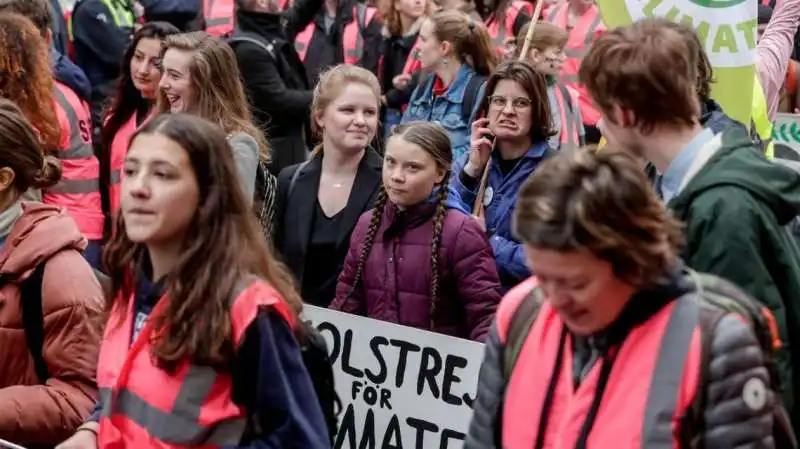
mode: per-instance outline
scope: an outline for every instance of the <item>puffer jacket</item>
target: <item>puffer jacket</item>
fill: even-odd
[[[22,203],[22,214],[13,226],[0,253],[0,273],[19,274],[24,280],[38,264],[43,263],[42,306],[44,321],[44,343],[42,353],[50,376],[45,385],[39,384],[23,331],[18,284],[6,284],[0,290],[0,397],[0,438],[27,446],[53,446],[69,437],[91,412],[97,396],[95,377],[98,350],[101,338],[98,320],[102,309],[102,291],[94,273],[81,254],[86,242],[72,218],[60,208],[39,203]]]
[[[381,223],[375,235],[374,243],[364,266],[363,279],[353,291],[353,285],[362,248],[374,210],[367,212],[361,216],[352,235],[343,270],[338,281],[335,301],[330,305],[332,309],[458,337],[482,341],[488,330],[500,299],[500,286],[491,248],[477,224],[468,216],[454,209],[447,210],[442,230],[438,264],[440,273],[436,309],[432,318],[430,293],[431,279],[431,245],[435,204],[424,203],[400,212],[390,202],[384,209]]]
[[[738,317],[728,315],[720,319],[711,338],[708,377],[701,387],[707,390],[706,408],[698,416],[704,416],[703,424],[682,419],[673,431],[673,437],[683,442],[701,440],[705,449],[755,448],[776,449],[772,434],[773,417],[771,412],[776,403],[776,394],[769,389],[770,379],[758,341],[750,328]],[[531,436],[530,430],[511,425],[503,426],[503,413],[510,417],[519,416],[521,410],[507,410],[504,406],[505,398],[527,393],[520,390],[518,382],[514,391],[507,391],[504,373],[504,353],[509,331],[510,318],[502,324],[498,321],[491,327],[485,346],[485,356],[480,371],[473,417],[463,449],[515,449],[535,446],[518,443]],[[640,352],[651,346],[641,338],[628,338],[637,327],[659,317],[666,306],[676,298],[692,291],[694,285],[683,277],[671,276],[665,283],[637,292],[623,309],[616,321],[590,339],[581,339],[571,334],[570,339],[590,342],[583,345],[566,342],[567,348],[583,348],[585,353],[602,345],[617,349],[599,349],[600,353],[607,351],[625,355],[627,361],[638,360],[634,365],[620,361],[613,364],[608,377],[609,384],[603,391],[607,392],[626,388],[613,385],[614,379],[621,376],[620,370],[627,369],[643,374],[642,365],[650,363],[648,357]],[[497,316],[512,317],[520,299],[529,294],[536,282],[531,278],[508,293],[498,309]],[[677,411],[683,416],[680,407],[695,396],[690,392],[695,388],[691,373],[699,365],[698,358],[686,357],[683,385],[678,386]],[[641,429],[628,425],[617,428],[616,432],[630,432],[619,436],[616,448],[640,447]],[[596,371],[579,362],[591,358],[579,356],[580,349],[573,349],[572,373],[583,373],[576,378],[583,382]],[[545,320],[541,328],[564,324],[545,299],[536,321]],[[547,441],[551,441],[556,428],[563,430],[563,417],[554,410],[566,411],[551,403],[549,409],[554,411],[547,422]],[[625,419],[624,414],[604,413],[603,405],[620,399],[603,394],[593,430],[601,426],[600,419]],[[524,365],[529,371],[533,366],[546,372],[545,379],[550,377],[554,364],[553,360],[540,360],[541,363]],[[753,405],[752,395],[755,384],[768,386],[759,408]],[[631,397],[624,399],[627,408],[642,410],[646,399]],[[525,380],[542,379],[541,373],[525,371]],[[533,425],[542,418],[529,417]],[[690,429],[702,429],[701,434],[696,434]],[[503,434],[511,429],[516,435]],[[515,371],[507,377],[522,374]],[[700,327],[700,333],[709,331]],[[531,338],[522,347],[531,343]]]

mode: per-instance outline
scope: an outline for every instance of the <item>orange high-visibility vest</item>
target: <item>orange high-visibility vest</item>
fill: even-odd
[[[125,159],[130,143],[132,137],[138,129],[136,124],[137,118],[135,112],[127,122],[122,125],[118,130],[112,141],[110,148],[110,158],[109,197],[110,213],[113,218],[115,216],[120,206],[120,186],[122,171]],[[146,119],[143,124],[147,121]]]
[[[496,20],[494,12],[487,18],[486,23],[489,35],[493,46],[496,50],[498,56],[502,55],[503,48],[508,38],[514,39],[516,36],[514,32],[514,25],[520,13],[524,12],[529,16],[533,16],[533,5],[527,1],[519,0],[514,0],[507,8],[505,12],[505,19],[503,24]],[[523,43],[517,43],[521,46]]]
[[[89,240],[102,240],[104,219],[99,186],[99,163],[92,148],[92,124],[89,106],[79,98],[75,92],[59,82],[55,82],[54,103],[61,130],[60,144],[55,156],[60,159],[62,167],[62,179],[58,184],[42,192],[43,202],[63,207],[75,221],[82,234]]]
[[[362,30],[370,24],[374,17],[377,11],[374,7],[367,6],[362,3],[358,3],[353,10],[354,19],[344,27],[343,36],[344,63],[356,65],[360,63],[364,52],[364,43],[362,34]],[[295,43],[295,48],[301,60],[305,61],[307,52],[315,31],[316,25],[313,21],[301,32],[296,36]]]
[[[159,300],[137,338],[131,346],[134,306],[132,297],[124,314],[117,306],[112,310],[100,350],[97,373],[101,410],[97,441],[99,449],[146,448],[158,449],[194,447],[210,448],[240,444],[247,422],[247,412],[232,400],[232,379],[230,373],[184,361],[172,374],[157,367],[152,356],[152,339],[157,330],[153,329],[153,317],[162,312],[170,298],[166,295]],[[268,307],[276,311],[293,327],[294,319],[288,305],[272,287],[262,280],[251,277],[237,285],[231,310],[232,337],[236,348],[240,346],[246,331],[256,318],[260,308]]]
[[[214,36],[219,37],[225,37],[232,34],[234,26],[235,9],[233,0],[204,0],[203,5],[203,10],[205,22],[205,31]]]
[[[603,357],[593,364],[577,388],[573,388],[573,366],[572,337],[558,313],[545,300],[524,341],[505,390],[502,417],[502,447],[507,449],[552,448],[606,448],[625,449],[672,449],[677,446],[673,436],[674,427],[681,419],[692,402],[699,385],[702,338],[699,323],[699,305],[693,297],[685,295],[668,304],[642,324],[632,329],[619,347],[612,349],[614,363]],[[496,315],[498,334],[503,345],[507,342],[511,320],[522,301],[538,299],[528,296],[532,289],[538,288],[538,280],[531,278],[510,291],[502,301]],[[587,436],[582,431],[596,399],[602,401]],[[603,377],[609,382],[602,389]],[[595,398],[601,387],[603,396]]]
[[[561,3],[552,8],[547,20],[557,26],[568,31],[569,35],[565,49],[566,59],[562,69],[561,80],[564,84],[578,92],[582,116],[585,124],[595,126],[600,119],[600,114],[598,110],[593,104],[585,87],[578,82],[578,73],[582,59],[591,47],[593,43],[606,29],[596,5],[592,5],[579,19],[570,31],[568,27],[568,7],[566,3]]]
[[[559,137],[560,141],[559,150],[566,151],[578,149],[581,145],[579,128],[583,124],[576,122],[572,108],[579,108],[579,102],[578,95],[567,87],[559,84],[553,86],[556,100],[559,106],[560,120],[561,128]],[[565,94],[570,97],[565,99]]]

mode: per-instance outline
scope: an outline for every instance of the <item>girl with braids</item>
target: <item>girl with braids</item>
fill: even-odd
[[[494,69],[496,58],[485,26],[480,22],[476,22],[465,13],[455,10],[441,10],[424,22],[419,31],[420,46],[419,55],[421,69],[429,74],[421,78],[413,92],[401,122],[416,121],[427,121],[439,123],[444,127],[450,138],[455,160],[469,149],[470,124],[476,116],[478,101],[483,95],[486,79]]]
[[[340,277],[332,309],[482,342],[488,330],[500,297],[499,282],[491,248],[475,221],[458,210],[449,208],[446,202],[452,159],[449,140],[442,126],[426,122],[412,122],[396,126],[387,142],[382,174],[383,180],[375,208],[361,217],[353,233],[344,268]]]

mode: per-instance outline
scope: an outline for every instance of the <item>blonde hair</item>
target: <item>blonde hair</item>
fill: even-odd
[[[220,126],[226,134],[241,132],[249,135],[257,141],[260,151],[260,159],[265,162],[270,161],[269,148],[265,136],[254,124],[252,114],[245,93],[235,55],[230,47],[217,38],[203,31],[199,31],[168,36],[162,44],[161,59],[169,49],[192,53],[189,70],[194,101],[190,112]],[[169,102],[164,91],[159,91],[157,107],[159,113],[169,112]]]
[[[380,84],[376,76],[371,72],[361,67],[348,64],[340,64],[329,69],[321,74],[318,82],[314,89],[311,107],[311,128],[316,137],[322,137],[323,131],[318,125],[317,120],[331,103],[339,97],[346,86],[352,83],[359,83],[369,88],[375,94],[376,106],[380,105],[381,89]],[[322,145],[318,144],[312,153],[312,157],[322,152]]]

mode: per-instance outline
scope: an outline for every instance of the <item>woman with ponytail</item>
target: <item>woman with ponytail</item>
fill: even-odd
[[[482,341],[486,335],[500,297],[500,286],[491,248],[476,222],[458,210],[449,208],[446,201],[453,158],[448,137],[441,125],[424,122],[412,122],[396,126],[387,142],[382,173],[382,183],[375,209],[363,215],[354,230],[344,268],[338,282],[333,309],[462,338]]]
[[[57,184],[62,176],[59,161],[43,152],[39,135],[25,118],[20,108],[4,98],[0,104],[0,295],[3,299],[0,315],[0,417],[0,437],[28,447],[52,447],[72,433],[92,409],[96,398],[95,372],[100,336],[99,329],[93,326],[101,314],[102,292],[92,269],[81,254],[87,244],[73,219],[60,206],[21,201],[22,195],[30,189],[47,189]],[[36,314],[27,315],[31,310],[27,306],[38,307]],[[40,325],[38,333],[31,323]]]
[[[482,97],[486,79],[494,69],[496,59],[485,25],[473,20],[465,13],[455,10],[444,10],[436,13],[422,25],[419,34],[421,42],[419,56],[422,69],[430,74],[422,78],[411,96],[408,107],[403,115],[402,122],[417,121],[439,122],[445,129],[451,141],[454,160],[466,153],[469,147],[470,124],[476,117],[478,99]]]

